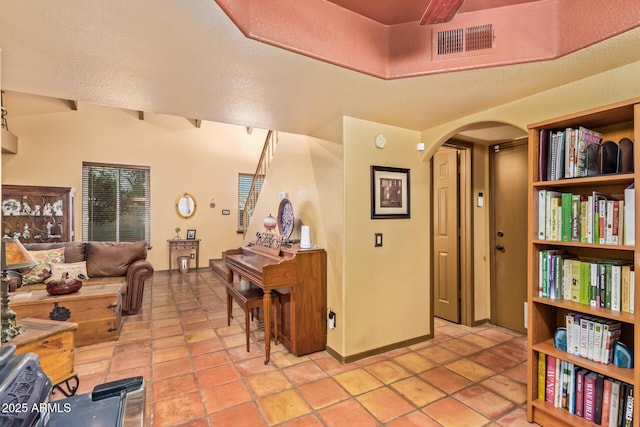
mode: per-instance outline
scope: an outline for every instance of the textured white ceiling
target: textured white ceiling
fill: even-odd
[[[96,103],[118,107],[311,135],[319,129],[345,115],[416,130],[421,130],[612,68],[640,60],[640,30],[634,30],[557,60],[386,81],[329,64],[245,38],[213,0],[58,0],[0,0],[0,47],[2,51],[2,87],[7,90],[75,100]]]

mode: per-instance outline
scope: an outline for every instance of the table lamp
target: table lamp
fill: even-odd
[[[16,270],[36,265],[37,263],[20,242],[19,240],[10,238],[3,238],[1,241],[0,256],[1,254],[1,302],[2,306],[1,311],[1,334],[0,339],[2,343],[7,342],[12,338],[22,333],[22,326],[17,322],[16,315],[9,307],[9,280],[6,273],[9,270]]]

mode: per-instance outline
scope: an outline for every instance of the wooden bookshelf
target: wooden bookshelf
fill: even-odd
[[[539,295],[540,262],[540,251],[548,249],[562,249],[580,258],[595,260],[621,260],[631,263],[634,271],[640,271],[640,252],[637,246],[543,240],[538,235],[539,190],[548,190],[586,195],[594,191],[621,196],[626,188],[634,183],[636,204],[640,194],[640,145],[640,98],[621,102],[536,123],[529,125],[529,152],[528,191],[529,208],[528,223],[528,329],[527,420],[542,425],[591,426],[595,424],[538,399],[538,356],[551,355],[589,370],[634,386],[634,397],[639,392],[640,375],[640,297],[636,291],[632,303],[634,313],[615,311],[600,307],[595,307],[567,300],[546,298]],[[610,140],[616,142],[625,137],[634,141],[634,172],[562,179],[550,181],[540,180],[540,131],[563,130],[569,127],[577,128],[581,126],[600,132],[603,141]],[[626,369],[589,360],[553,347],[553,337],[557,328],[565,326],[565,315],[570,312],[589,315],[620,322],[623,330],[621,339],[633,353],[636,368]],[[640,242],[640,222],[636,214],[633,219],[635,242]],[[634,426],[640,421],[638,397],[633,409]]]

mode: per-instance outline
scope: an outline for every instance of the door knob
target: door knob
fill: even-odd
[[[496,249],[502,251],[504,250],[504,246],[500,244],[498,244],[497,246],[496,244]]]

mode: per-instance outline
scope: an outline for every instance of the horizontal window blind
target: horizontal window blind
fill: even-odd
[[[245,207],[248,194],[250,190],[253,179],[253,175],[249,174],[238,174],[238,212],[237,231],[243,231],[243,214]],[[259,176],[256,183],[256,190],[259,194],[261,188],[264,181],[264,176]]]
[[[149,167],[126,166],[83,163],[82,190],[82,214],[83,240],[98,241],[139,241],[143,240],[150,244],[150,171]]]

